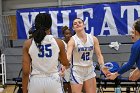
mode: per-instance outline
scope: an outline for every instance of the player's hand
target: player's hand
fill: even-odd
[[[114,80],[118,75],[116,73],[115,71],[115,73],[111,73],[107,75],[107,79],[112,80]]]
[[[105,76],[107,76],[108,74],[112,74],[111,73],[107,67],[105,66],[104,65],[101,69]]]
[[[65,76],[65,72],[66,68],[67,67],[63,66],[62,65],[61,70],[59,73],[60,76],[64,77]]]
[[[129,80],[135,81],[139,79],[140,79],[140,71],[137,67],[135,70],[131,72],[129,76]]]

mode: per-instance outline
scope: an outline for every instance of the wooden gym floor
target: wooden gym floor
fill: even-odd
[[[4,92],[0,92],[1,93],[13,93],[15,86],[16,85],[6,85],[6,86],[3,91]],[[115,89],[113,88],[107,88],[103,90],[109,91],[113,91]],[[113,92],[103,92],[106,93],[115,93]],[[122,88],[122,90],[126,90],[126,88]],[[130,93],[134,93],[135,92],[130,92]],[[131,87],[131,91],[133,90]],[[125,93],[127,92],[123,92],[121,93]],[[16,91],[17,91],[17,90],[16,89]],[[15,91],[15,93],[16,93],[16,92]],[[140,93],[140,92],[139,91],[139,93]]]

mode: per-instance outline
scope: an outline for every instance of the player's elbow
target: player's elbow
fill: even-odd
[[[29,76],[30,72],[31,71],[26,69],[25,70],[24,69],[22,73],[23,75],[24,76]]]

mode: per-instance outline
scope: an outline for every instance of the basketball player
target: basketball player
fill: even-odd
[[[130,73],[129,80],[135,81],[139,79],[140,79],[140,71],[137,67],[135,70]],[[137,41],[137,38],[135,36],[135,30],[132,30],[131,33],[131,38],[133,42]]]
[[[69,66],[69,62],[68,62],[66,54],[64,45],[62,41],[62,40],[54,38],[51,34],[50,36],[50,29],[52,24],[52,20],[50,15],[46,13],[40,13],[36,16],[35,21],[35,30],[33,34],[32,33],[32,38],[25,41],[23,48],[23,64],[22,62],[23,72],[22,81],[23,93],[63,93],[62,87],[58,70],[57,65],[58,67],[58,60],[60,60],[61,64],[65,66]]]
[[[111,73],[103,66],[104,64],[104,60],[102,55],[101,52],[99,45],[98,39],[94,36],[90,34],[87,34],[84,29],[85,27],[83,20],[79,18],[75,18],[73,22],[73,28],[76,33],[70,40],[68,43],[67,53],[67,57],[70,62],[71,60],[71,66],[72,64],[71,71],[71,75],[70,79],[72,91],[72,93],[81,93],[83,85],[84,83],[84,88],[86,92],[87,93],[96,93],[96,79],[95,77],[96,75],[94,71],[93,61],[92,56],[93,58],[94,49],[98,59],[98,61],[104,74],[107,75],[105,74]]]
[[[108,77],[108,79],[114,80],[115,78],[121,74],[125,73],[126,72],[131,69],[134,64],[136,63],[137,67],[131,74],[130,72],[130,77],[129,78],[130,80],[134,80],[134,81],[140,78],[140,19],[138,19],[134,22],[133,27],[132,33],[133,33],[131,37],[133,42],[134,41],[136,42],[132,45],[131,50],[131,54],[128,62],[120,68],[118,72],[112,73],[107,75]]]
[[[69,68],[65,70],[63,80],[64,89],[66,93],[72,93],[70,83],[70,68]],[[62,32],[64,36],[63,41],[67,52],[67,44],[70,39],[72,35],[72,33],[70,29],[66,26],[65,26],[63,27],[62,28]],[[64,68],[65,68],[65,67],[64,66]]]

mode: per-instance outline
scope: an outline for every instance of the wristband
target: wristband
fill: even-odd
[[[103,68],[104,66],[104,64],[102,64],[101,63],[100,68]]]

